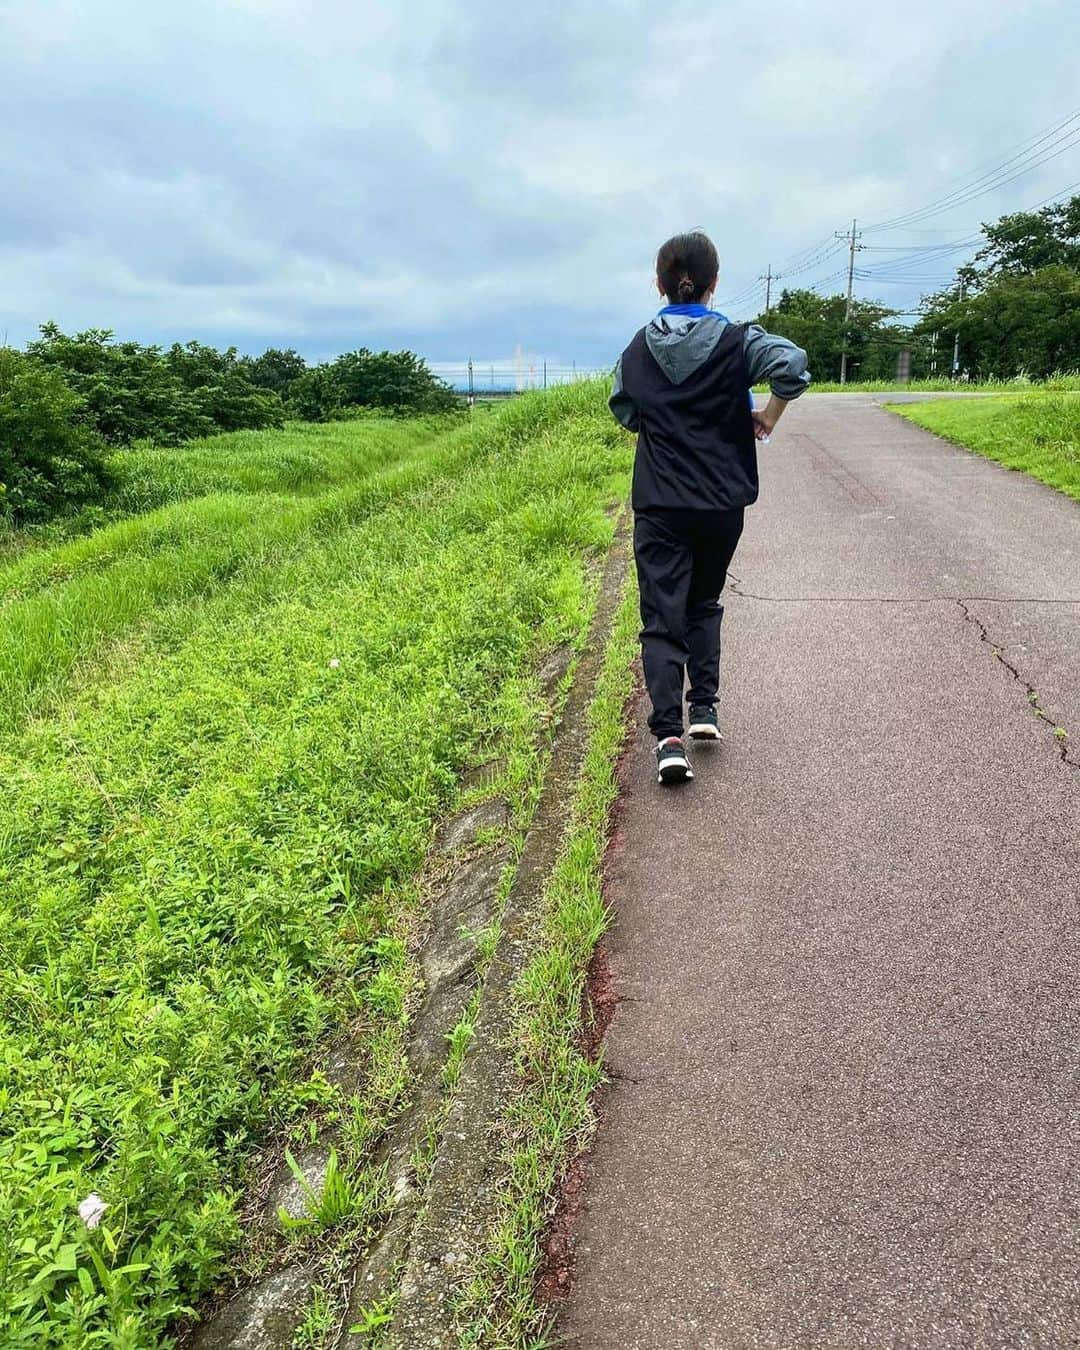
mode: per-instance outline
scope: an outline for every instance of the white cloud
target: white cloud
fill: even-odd
[[[322,351],[331,343],[402,343],[441,356],[486,339],[492,352],[559,337],[563,354],[605,360],[652,305],[649,270],[656,244],[674,230],[700,224],[715,233],[723,261],[721,295],[856,217],[881,219],[932,199],[1070,110],[1077,13],[1065,0],[941,5],[921,0],[887,10],[797,0],[769,13],[747,0],[715,5],[678,0],[660,9],[635,0],[514,13],[490,0],[423,0],[411,6],[292,0],[161,0],[153,6],[122,0],[105,7],[41,0],[33,5],[0,4],[0,170],[7,198],[0,216],[0,290],[9,336],[20,342],[46,317],[69,327],[103,324],[139,338],[196,336],[254,347],[270,339]],[[1080,177],[1077,152],[929,226],[970,234],[981,220],[1025,205]],[[881,289],[884,298],[910,304],[919,287]]]

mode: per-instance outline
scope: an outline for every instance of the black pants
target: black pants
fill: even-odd
[[[713,705],[719,689],[720,633],[724,609],[719,599],[743,526],[744,510],[718,511],[666,509],[648,509],[635,513],[634,546],[643,626],[641,636],[644,673],[653,709],[648,723],[657,738],[682,734],[684,671],[689,677],[689,705]]]

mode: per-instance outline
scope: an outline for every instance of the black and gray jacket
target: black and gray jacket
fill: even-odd
[[[729,511],[753,503],[758,491],[756,451],[749,386],[767,380],[773,393],[787,401],[798,397],[809,384],[805,352],[786,339],[768,334],[758,325],[732,325],[723,316],[700,305],[668,306],[640,331],[620,357],[609,403],[614,416],[627,428],[638,432],[632,501],[635,510],[664,507]]]

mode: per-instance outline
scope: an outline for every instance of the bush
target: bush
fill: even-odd
[[[87,422],[83,400],[69,388],[58,372],[9,349],[0,349],[0,520],[17,525],[40,522],[60,512],[99,500],[113,484],[101,438]]]
[[[132,342],[114,343],[109,329],[91,329],[69,337],[52,322],[41,327],[42,338],[27,345],[29,354],[38,361],[57,370],[82,399],[100,435],[110,444],[123,445],[138,439],[150,439],[169,445],[213,432],[215,426],[199,402],[169,368],[159,349]]]
[[[93,329],[67,336],[53,323],[41,326],[42,338],[28,345],[28,353],[40,363],[55,368],[82,399],[100,435],[110,444],[123,445],[147,438],[165,446],[221,431],[282,425],[285,410],[277,394],[256,388],[249,380],[234,348],[222,353],[197,342],[174,346],[167,352],[134,342],[115,343],[109,329]]]
[[[327,365],[320,365],[308,370],[293,383],[290,401],[290,412],[300,420],[314,422],[325,422],[340,411],[340,406],[336,401]]]
[[[365,348],[339,356],[335,361],[309,369],[292,385],[291,408],[303,420],[322,421],[348,414],[353,409],[364,407],[409,413],[449,413],[462,409],[461,401],[450,387],[433,375],[423,360],[410,351],[375,353]]]
[[[258,357],[241,357],[240,363],[252,383],[260,388],[274,392],[285,401],[289,400],[294,386],[307,370],[306,361],[293,349],[282,350],[269,348]]]
[[[204,413],[219,431],[280,427],[284,420],[284,406],[278,394],[255,386],[251,381],[245,365],[238,359],[236,348],[232,346],[223,353],[194,340],[184,345],[174,344],[165,357],[169,367],[187,389],[199,399]]]

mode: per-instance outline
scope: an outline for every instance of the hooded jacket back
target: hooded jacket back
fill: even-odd
[[[631,504],[636,511],[663,508],[703,510],[733,510],[752,504],[758,496],[758,472],[755,435],[748,392],[751,382],[745,353],[746,325],[712,323],[654,331],[655,324],[638,332],[620,359],[621,390],[636,408],[638,437]]]

